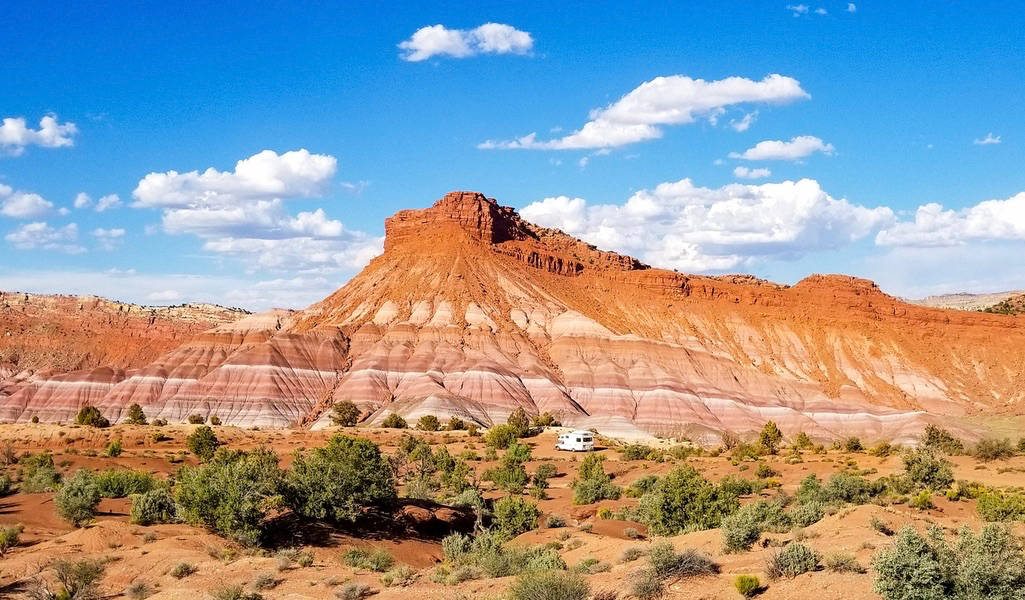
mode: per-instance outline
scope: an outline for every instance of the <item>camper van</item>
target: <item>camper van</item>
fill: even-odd
[[[557,443],[555,447],[559,450],[576,451],[592,451],[594,448],[594,439],[591,431],[582,430],[579,430],[568,433],[564,433],[559,435]]]

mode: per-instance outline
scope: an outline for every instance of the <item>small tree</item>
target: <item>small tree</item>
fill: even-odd
[[[16,547],[19,543],[21,534],[23,530],[23,526],[21,524],[12,526],[4,526],[0,527],[0,559],[12,548]]]
[[[199,427],[186,438],[186,445],[189,451],[198,457],[201,461],[206,462],[210,460],[222,444],[218,439],[210,427],[206,425]]]
[[[332,422],[335,426],[350,427],[356,425],[361,415],[359,408],[352,402],[348,400],[343,400],[333,404],[331,418]]]
[[[120,456],[123,451],[123,444],[121,438],[114,440],[109,443],[105,452],[106,456],[113,458]]]
[[[670,471],[666,476],[659,479],[652,490],[641,498],[639,508],[642,519],[648,524],[650,532],[656,535],[675,535],[689,529],[711,529],[719,526],[724,517],[736,511],[740,505],[736,495],[729,493],[705,479],[697,470],[689,466],[679,466]]]
[[[434,415],[422,415],[417,422],[417,429],[424,431],[438,431],[441,426],[439,419]]]
[[[28,596],[33,600],[100,600],[103,596],[97,584],[103,575],[104,569],[103,562],[85,559],[72,561],[73,560],[57,559],[51,565],[57,587],[52,589],[48,580],[38,577],[28,591]]]
[[[513,428],[514,431],[517,438],[521,438],[527,436],[530,431],[530,419],[522,407],[517,407],[509,416],[507,419],[507,425]]]
[[[536,505],[523,499],[509,496],[495,502],[493,508],[495,528],[507,539],[536,528],[539,512]]]
[[[767,452],[771,454],[776,454],[783,437],[782,433],[774,421],[768,421],[764,426],[759,435],[759,445]]]
[[[621,490],[611,482],[611,478],[606,474],[603,467],[604,457],[597,454],[589,454],[581,464],[578,473],[578,479],[573,483],[574,495],[573,504],[590,504],[605,499],[618,499],[621,494]]]
[[[23,474],[20,486],[20,490],[27,493],[35,493],[56,490],[61,480],[60,474],[56,471],[52,456],[49,452],[41,452],[21,459],[22,472]]]
[[[949,460],[927,447],[923,447],[904,453],[903,462],[905,470],[904,475],[909,481],[933,490],[943,490],[949,487],[954,481],[952,469],[952,465]]]
[[[99,489],[91,472],[84,470],[79,470],[61,486],[54,498],[56,514],[76,527],[80,527],[94,518],[96,513],[96,509],[101,497]]]
[[[396,413],[392,412],[386,417],[382,423],[382,426],[386,428],[400,429],[404,429],[408,427],[406,420]]]
[[[455,416],[451,416],[445,428],[450,431],[465,430],[467,426],[465,422],[461,419]]]
[[[494,482],[499,488],[510,494],[518,494],[522,493],[528,481],[528,474],[522,465],[530,459],[530,448],[524,444],[513,444],[503,455],[498,467],[488,470],[484,475],[484,479]]]
[[[159,523],[170,523],[176,521],[176,506],[173,497],[166,488],[161,487],[141,494],[133,495],[130,514],[130,521],[134,524],[146,526]]]
[[[101,428],[109,427],[110,423],[100,412],[97,408],[87,404],[81,408],[76,417],[76,424]]]
[[[549,480],[557,474],[557,468],[552,462],[545,462],[538,465],[532,478],[533,489],[532,494],[536,499],[545,499],[547,496],[546,491],[550,485]]]
[[[188,416],[188,423],[198,425],[205,423],[206,417],[200,414],[193,414]]]
[[[125,423],[132,425],[147,425],[147,420],[143,411],[143,410],[139,404],[134,403],[129,406]]]
[[[510,425],[507,424],[503,425],[496,425],[489,428],[485,436],[485,442],[489,448],[504,449],[515,443],[518,437],[516,429]]]

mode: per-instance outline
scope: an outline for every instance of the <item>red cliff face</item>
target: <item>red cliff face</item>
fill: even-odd
[[[910,440],[925,423],[936,420],[956,425],[964,415],[1018,412],[1025,397],[1025,318],[914,307],[885,294],[869,281],[837,275],[815,275],[789,287],[746,276],[694,276],[651,268],[630,257],[598,250],[561,232],[534,226],[482,194],[454,191],[427,209],[402,211],[386,221],[385,251],[335,294],[295,314],[258,315],[211,332],[122,378],[103,372],[86,386],[78,375],[10,397],[0,418],[26,420],[48,405],[47,419],[65,418],[86,397],[114,419],[131,400],[142,404],[149,414],[183,420],[189,413],[216,414],[227,424],[326,426],[326,410],[335,400],[353,400],[377,423],[392,411],[413,419],[425,414],[454,415],[488,425],[520,406],[532,413],[551,411],[571,425],[595,426],[615,434],[682,433],[709,440],[718,430],[749,431],[772,418],[788,433]]]

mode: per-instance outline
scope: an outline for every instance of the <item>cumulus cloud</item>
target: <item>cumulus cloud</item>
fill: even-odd
[[[82,209],[87,208],[92,205],[92,200],[89,194],[81,192],[76,195],[73,202],[74,209]]]
[[[786,160],[793,161],[802,159],[816,152],[820,152],[827,155],[832,155],[835,151],[834,146],[814,136],[796,136],[789,141],[773,140],[767,140],[759,142],[753,147],[746,150],[742,153],[730,153],[730,158],[750,160]]]
[[[734,168],[733,172],[736,177],[747,179],[754,179],[763,178],[771,176],[771,170],[767,168],[758,168],[752,169],[745,166],[739,166]]]
[[[758,115],[758,111],[752,111],[754,112],[747,113],[740,119],[730,119],[729,126],[737,132],[742,132],[747,131],[754,122]]]
[[[592,110],[588,121],[579,129],[561,138],[538,141],[536,132],[508,141],[485,141],[477,146],[483,149],[586,149],[615,147],[662,137],[662,126],[692,123],[699,118],[714,118],[722,114],[727,107],[751,103],[781,104],[811,97],[801,87],[796,79],[772,73],[758,82],[740,76],[711,81],[679,75],[656,78],[642,84],[615,102],[601,109]]]
[[[326,189],[337,168],[335,157],[299,150],[280,154],[266,150],[251,157],[238,161],[233,171],[220,171],[210,168],[205,171],[150,173],[141,180],[133,193],[135,200],[132,206],[161,208],[163,229],[170,234],[193,234],[203,239],[205,250],[238,257],[257,267],[296,270],[311,268],[332,269],[351,269],[361,267],[380,251],[383,243],[381,238],[346,228],[340,221],[329,218],[323,208],[289,215],[285,199],[318,196]]]
[[[887,207],[869,208],[831,197],[813,179],[756,185],[732,184],[717,188],[698,187],[689,179],[659,184],[652,190],[640,190],[622,204],[588,204],[585,199],[562,196],[547,198],[529,205],[520,212],[524,218],[544,226],[558,228],[602,248],[630,254],[657,266],[688,271],[722,271],[749,265],[757,261],[796,259],[810,252],[838,248],[863,238],[894,221],[893,212]]]
[[[854,13],[857,11],[857,7],[855,3],[849,3],[848,2],[846,11],[849,13]]]
[[[78,229],[76,224],[72,223],[62,227],[52,227],[46,222],[33,222],[21,226],[15,230],[5,235],[5,240],[16,248],[22,250],[33,250],[38,249],[58,251],[70,254],[77,254],[85,252],[85,248],[78,244]]]
[[[95,208],[96,212],[102,212],[119,207],[120,207],[122,203],[120,197],[116,194],[110,194],[101,197],[97,202]]]
[[[122,241],[126,231],[122,228],[113,228],[109,229],[101,228],[96,228],[90,233],[95,239],[97,244],[101,249],[109,251],[116,249]]]
[[[973,140],[973,144],[978,145],[987,145],[1000,144],[1002,140],[1000,135],[995,136],[991,131],[983,138],[978,138]]]
[[[532,50],[534,41],[530,33],[519,30],[507,24],[486,23],[471,30],[449,29],[439,24],[420,28],[407,40],[397,46],[402,50],[401,59],[415,63],[435,56],[447,56],[457,58],[463,58],[483,53],[500,54],[527,54]]]
[[[0,124],[0,153],[16,156],[22,155],[27,146],[34,145],[42,147],[55,148],[73,145],[73,138],[78,132],[76,125],[70,122],[60,123],[56,115],[51,114],[40,118],[38,129],[34,129],[28,125],[24,117],[5,117]]]
[[[900,221],[879,232],[876,237],[876,244],[884,246],[911,246],[928,247],[965,245],[970,242],[1025,241],[1025,191],[1004,200],[988,200],[960,210],[946,209],[938,203],[929,203],[918,207],[912,221]]]
[[[795,17],[809,13],[810,9],[808,5],[802,4],[796,5],[787,5],[786,8],[787,10],[792,12]]]
[[[36,193],[17,191],[8,186],[0,184],[0,214],[7,217],[16,218],[38,218],[53,212],[54,204]]]

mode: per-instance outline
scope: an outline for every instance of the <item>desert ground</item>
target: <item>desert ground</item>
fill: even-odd
[[[397,521],[389,526],[361,529],[299,526],[284,519],[272,548],[245,549],[201,528],[183,524],[142,526],[129,523],[129,499],[103,499],[96,520],[81,528],[74,528],[54,514],[53,493],[16,493],[0,498],[0,525],[23,525],[20,544],[0,559],[0,596],[21,597],[42,568],[57,558],[96,558],[107,565],[100,586],[107,598],[129,597],[129,587],[143,583],[154,600],[205,598],[220,585],[237,584],[251,590],[259,578],[263,598],[326,598],[349,582],[365,583],[376,591],[375,598],[431,599],[500,598],[513,578],[479,579],[452,585],[432,581],[432,571],[443,559],[440,538],[453,531],[469,531],[460,512],[418,501],[401,501]],[[560,554],[569,567],[591,558],[611,565],[610,570],[586,576],[594,592],[613,591],[627,598],[631,574],[643,567],[644,560],[622,561],[623,550],[669,540],[677,549],[694,548],[708,553],[721,567],[721,574],[689,578],[669,584],[665,597],[675,599],[740,598],[732,583],[738,574],[755,574],[767,585],[759,597],[766,599],[878,599],[872,589],[873,573],[837,573],[821,569],[792,578],[768,582],[763,573],[768,555],[795,536],[824,555],[841,550],[852,554],[867,568],[874,553],[894,539],[872,527],[873,516],[897,530],[908,523],[922,529],[933,523],[953,532],[965,524],[977,528],[981,523],[973,500],[952,501],[935,494],[935,507],[924,511],[902,504],[854,506],[840,509],[805,529],[782,534],[768,533],[749,552],[725,553],[719,530],[707,530],[666,538],[649,537],[643,524],[600,517],[601,509],[619,510],[638,501],[629,497],[582,506],[573,505],[571,484],[584,455],[555,450],[556,430],[525,439],[534,452],[528,471],[544,460],[557,465],[547,499],[536,502],[542,513],[539,528],[516,537],[509,544],[561,543]],[[167,478],[182,465],[197,462],[185,449],[184,439],[196,426],[116,426],[103,429],[67,425],[27,424],[0,426],[0,446],[9,444],[17,455],[50,450],[59,469],[66,476],[79,469],[133,468]],[[827,451],[823,453],[805,452],[796,464],[782,453],[759,459],[770,466],[783,491],[794,493],[802,479],[813,473],[825,479],[842,469],[857,469],[871,479],[902,471],[901,455],[877,457],[864,452]],[[336,432],[367,437],[391,455],[405,431],[373,428],[333,428],[321,431],[216,429],[216,435],[231,448],[269,447],[287,467],[295,449],[322,446]],[[626,460],[607,443],[595,451],[606,457],[605,468],[617,485],[625,487],[645,475],[663,475],[677,464],[688,463],[713,482],[729,475],[752,478],[756,463],[747,460],[733,465],[726,456],[693,456],[677,461]],[[1025,482],[1025,456],[983,463],[969,455],[952,457],[955,478],[1005,489]],[[417,572],[411,585],[384,586],[380,573],[346,566],[339,557],[350,548],[381,548]],[[445,444],[454,457],[467,448],[484,454],[484,442],[463,432],[412,432],[435,447]],[[313,563],[305,567],[281,558],[281,548],[297,548],[313,553]],[[120,438],[125,451],[114,459],[102,456],[109,442]],[[182,561],[195,565],[196,572],[180,579],[169,573]],[[548,514],[565,517],[565,527],[545,527]],[[478,475],[495,463],[483,460],[472,463]],[[759,494],[770,499],[778,490],[767,488]],[[154,441],[158,430],[165,439]],[[502,495],[492,490],[485,497]]]

